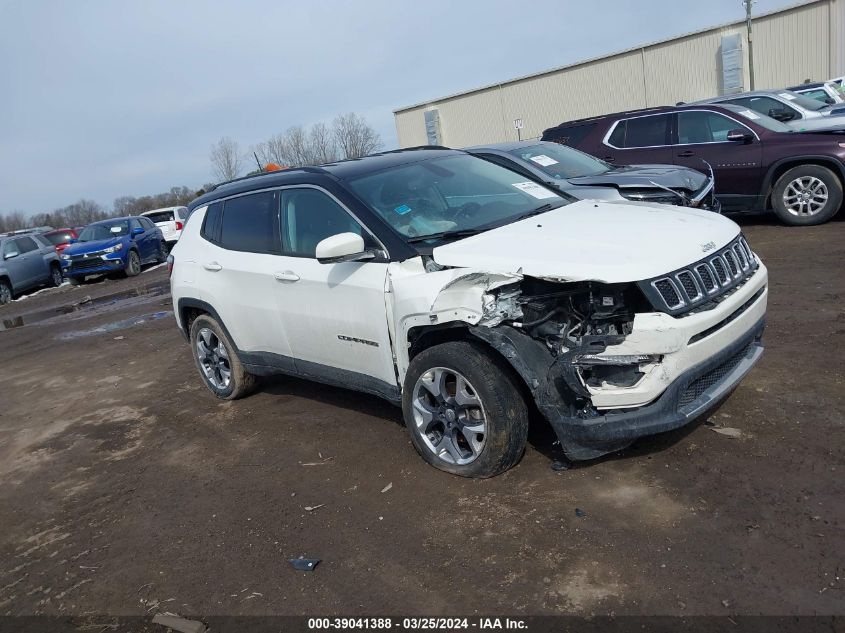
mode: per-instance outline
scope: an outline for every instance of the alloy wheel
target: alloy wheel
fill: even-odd
[[[53,267],[51,274],[52,278],[52,282],[54,286],[58,286],[62,284],[63,280],[63,275],[60,269]]]
[[[140,270],[140,261],[138,255],[133,250],[129,255],[128,267],[131,274],[137,274]]]
[[[486,418],[481,400],[477,392],[466,378],[454,370],[437,366],[423,373],[415,384],[412,401],[414,422],[425,445],[430,451],[446,462],[458,465],[469,464],[479,457],[485,445],[487,430]]]
[[[12,300],[12,296],[10,288],[4,283],[0,283],[0,305],[6,304]]]
[[[216,389],[227,389],[231,381],[231,368],[228,351],[223,343],[210,328],[201,328],[198,333],[195,346],[197,357],[204,376]]]
[[[814,176],[802,176],[791,181],[786,187],[783,194],[784,206],[789,213],[796,216],[813,216],[820,212],[827,203],[829,195],[828,188],[822,180]]]

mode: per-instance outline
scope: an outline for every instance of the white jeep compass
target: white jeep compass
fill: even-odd
[[[171,282],[176,321],[189,341],[201,378],[217,397],[234,400],[250,392],[260,375],[284,373],[374,394],[401,405],[414,447],[430,465],[461,476],[486,477],[503,472],[519,460],[525,447],[531,401],[551,425],[569,459],[584,460],[623,448],[638,437],[677,428],[704,414],[730,393],[761,356],[768,273],[732,221],[707,211],[625,202],[575,201],[502,167],[458,151],[422,148],[385,153],[355,160],[253,176],[219,186],[190,204],[191,216],[173,253]]]

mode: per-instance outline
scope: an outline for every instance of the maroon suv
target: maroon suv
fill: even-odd
[[[689,166],[708,174],[711,167],[715,176],[716,193],[724,211],[757,211],[771,209],[787,224],[806,225],[825,223],[836,214],[842,203],[845,178],[845,132],[841,130],[799,132],[769,117],[739,106],[722,104],[666,107],[626,112],[569,122],[545,130],[542,139],[569,145],[616,164],[661,163]]]

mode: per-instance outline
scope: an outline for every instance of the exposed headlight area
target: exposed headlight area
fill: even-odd
[[[102,253],[104,254],[108,254],[120,251],[124,247],[122,243],[119,243],[111,247],[104,249],[103,249]]]
[[[658,354],[605,355],[606,347],[619,344],[632,332],[635,313],[652,311],[646,298],[635,284],[605,284],[592,282],[563,284],[526,279],[523,283],[523,293],[520,299],[523,321],[513,323],[533,338],[543,341],[557,361],[562,377],[572,390],[584,397],[589,397],[588,388],[629,387],[637,384],[648,371],[663,358]]]

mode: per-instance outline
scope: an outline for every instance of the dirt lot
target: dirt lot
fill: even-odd
[[[230,404],[215,400],[202,385],[171,315],[164,268],[134,278],[50,290],[0,308],[0,324],[19,325],[0,334],[0,614],[150,614],[164,610],[184,614],[699,614],[845,614],[845,221],[800,230],[759,221],[744,223],[749,240],[770,268],[771,290],[765,357],[710,421],[741,430],[741,438],[728,437],[703,424],[639,442],[625,453],[562,472],[552,471],[547,434],[538,432],[518,468],[486,482],[463,480],[435,471],[414,454],[396,408],[375,398],[286,378],[268,380],[256,395]],[[323,560],[313,573],[294,571],[286,560],[303,555]]]

